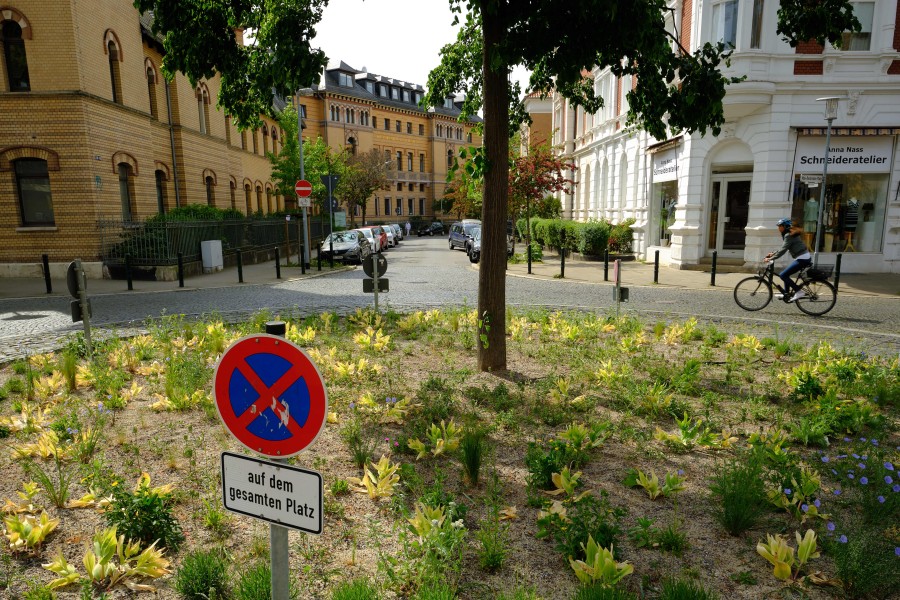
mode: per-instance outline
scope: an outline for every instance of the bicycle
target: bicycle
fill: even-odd
[[[794,282],[805,295],[793,302],[803,312],[812,316],[822,316],[831,310],[836,302],[836,291],[834,286],[826,280],[832,276],[833,266],[820,265],[816,270],[810,265],[800,270],[794,278]],[[782,301],[790,303],[791,294],[775,281],[773,261],[759,267],[758,275],[743,279],[735,286],[733,294],[736,303],[743,309],[749,311],[757,311],[763,309],[773,300],[773,288],[777,288],[782,294]]]

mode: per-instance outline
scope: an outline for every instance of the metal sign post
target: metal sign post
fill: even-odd
[[[67,286],[70,293],[76,300],[71,303],[71,307],[73,322],[83,321],[86,351],[90,357],[92,350],[90,326],[90,318],[92,315],[90,301],[87,296],[86,289],[87,282],[80,259],[77,259],[70,263],[67,272]]]
[[[339,175],[332,175],[331,174],[321,176],[321,181],[327,187],[329,213],[330,267],[334,267],[333,233],[334,225],[334,216],[333,218],[334,208],[333,191],[337,184],[339,179]]]

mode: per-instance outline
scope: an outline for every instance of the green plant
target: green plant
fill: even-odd
[[[51,589],[43,585],[33,584],[25,592],[22,596],[23,600],[55,600],[56,596]]]
[[[565,440],[554,439],[544,442],[529,442],[525,457],[525,462],[529,472],[527,479],[528,485],[533,489],[547,490],[553,488],[553,473],[560,473],[565,466],[577,466],[575,462],[578,454],[573,446]]]
[[[460,456],[466,478],[469,483],[473,488],[478,486],[482,461],[487,450],[486,433],[481,427],[475,426],[466,428],[460,441]]]
[[[272,600],[271,583],[271,573],[269,563],[260,562],[250,566],[241,572],[233,590],[232,597],[236,600]],[[288,597],[292,600],[298,597],[299,591],[296,579],[291,578]]]
[[[104,516],[108,525],[119,531],[128,539],[148,545],[158,541],[159,546],[175,553],[185,539],[181,527],[172,512],[172,496],[164,490],[150,488],[149,478],[141,478],[133,492],[128,490],[120,484],[112,486],[111,491],[112,500]]]
[[[70,465],[66,464],[60,456],[61,453],[58,446],[52,456],[54,470],[46,469],[39,461],[27,460],[23,463],[23,468],[28,475],[41,486],[47,496],[56,507],[62,508],[68,500],[71,492],[70,488],[72,483],[78,478],[78,471]]]
[[[646,491],[650,499],[654,500],[660,496],[668,497],[684,490],[685,488],[684,482],[685,478],[682,471],[674,473],[666,473],[663,483],[661,485],[658,477],[655,472],[651,470],[649,476],[639,469],[632,468],[628,471],[625,479],[623,483],[629,487],[640,486]]]
[[[681,556],[683,552],[688,546],[686,534],[680,530],[677,519],[666,527],[659,529],[656,538],[658,546],[661,550],[669,552],[677,556]]]
[[[350,492],[350,488],[349,484],[346,480],[338,478],[334,481],[331,486],[330,491],[333,496],[338,496],[346,494]]]
[[[707,590],[701,585],[695,582],[688,580],[671,578],[663,580],[658,600],[718,600],[719,596],[713,592]]]
[[[637,600],[638,597],[632,593],[618,588],[608,587],[603,584],[598,582],[593,584],[585,585],[578,589],[571,600]]]
[[[396,474],[400,465],[392,462],[383,454],[378,463],[370,463],[375,470],[365,469],[363,478],[348,478],[348,482],[354,486],[354,491],[368,494],[371,499],[375,500],[393,495],[395,486],[400,482],[400,476]]]
[[[718,466],[712,478],[710,486],[711,493],[718,501],[714,513],[717,520],[730,535],[736,536],[754,527],[766,508],[766,494],[761,457],[758,452],[751,452],[734,460],[725,461]]]
[[[337,585],[331,593],[331,600],[377,600],[381,597],[378,590],[368,579],[362,578],[358,578],[349,582],[345,582]]]
[[[475,535],[480,545],[477,549],[479,564],[485,571],[496,571],[502,567],[509,553],[509,528],[508,524],[500,521],[498,511],[492,510],[488,516],[480,522],[480,526]]]
[[[797,580],[801,571],[808,561],[820,555],[817,549],[817,536],[810,528],[802,538],[799,532],[795,533],[797,543],[796,556],[794,548],[788,545],[786,540],[780,535],[767,534],[767,541],[757,543],[757,552],[774,566],[773,573],[776,578],[782,580]],[[796,565],[796,570],[791,569]]]
[[[201,550],[191,551],[183,557],[181,564],[173,579],[173,586],[180,596],[188,600],[210,600],[214,597],[220,599],[227,598],[229,593],[229,560],[224,550],[220,549]]]
[[[22,514],[12,514],[4,517],[5,535],[9,543],[9,549],[15,553],[27,552],[36,555],[40,554],[42,544],[59,523],[59,519],[51,519],[45,511],[41,511],[41,515]]]
[[[608,549],[599,546],[591,537],[583,547],[585,560],[576,560],[570,557],[569,562],[576,575],[581,582],[587,584],[597,583],[609,587],[615,586],[619,581],[633,572],[633,566],[626,562],[616,562],[612,547]]]
[[[583,548],[589,538],[596,540],[601,546],[612,547],[621,531],[619,524],[625,513],[624,509],[612,506],[605,491],[601,491],[599,497],[591,493],[585,494],[570,498],[562,502],[555,502],[546,510],[539,513],[537,539],[549,538],[555,541],[555,549],[564,557],[582,557]]]
[[[354,415],[341,430],[340,434],[342,439],[347,445],[350,451],[355,466],[362,468],[369,462],[376,447],[378,442],[377,436],[371,431],[363,425],[362,419]]]
[[[824,538],[823,543],[824,550],[834,559],[837,578],[841,581],[845,594],[850,598],[888,598],[893,590],[900,588],[900,566],[896,552],[897,540],[889,538],[883,527],[863,527],[860,523],[850,522],[846,524],[852,533],[846,537],[846,541],[836,538]]]
[[[436,583],[431,583],[424,586],[418,590],[412,600],[454,600],[458,597],[453,587],[445,582],[440,582]]]
[[[220,508],[220,501],[217,499],[211,500],[207,498],[203,498],[200,513],[204,527],[205,527],[218,538],[223,538],[228,535],[231,519],[228,513]]]

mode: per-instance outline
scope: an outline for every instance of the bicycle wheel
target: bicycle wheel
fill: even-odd
[[[800,310],[805,313],[814,316],[820,316],[825,314],[833,308],[836,302],[836,291],[832,284],[826,281],[808,281],[803,285],[802,290],[807,295],[795,301],[795,303]]]
[[[758,277],[749,277],[742,280],[735,286],[733,294],[736,303],[743,309],[749,311],[757,311],[763,309],[771,302],[773,294],[772,289],[766,280],[757,276]]]

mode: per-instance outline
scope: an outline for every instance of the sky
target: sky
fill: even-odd
[[[364,67],[371,73],[401,80],[426,87],[429,72],[440,64],[440,48],[456,40],[459,27],[452,25],[454,15],[447,0],[330,0],[323,12],[323,18],[316,27],[317,34],[310,44],[322,49],[331,61],[342,61],[359,71]],[[524,84],[528,80],[523,70],[516,70],[513,75]]]

